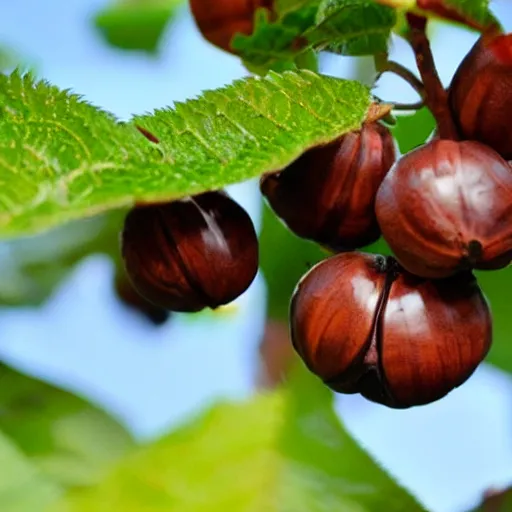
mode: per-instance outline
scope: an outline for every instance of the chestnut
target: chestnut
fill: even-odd
[[[223,192],[214,191],[161,204],[137,206],[129,212],[125,220],[122,236],[122,254],[127,274],[136,290],[145,298],[156,305],[172,311],[185,312],[196,312],[208,307],[214,309],[235,299],[247,289],[255,277],[258,267],[258,240],[252,221],[244,209]]]
[[[192,14],[199,29],[206,40],[228,52],[234,53],[231,45],[231,41],[234,35],[238,33],[249,35],[253,32],[255,12],[259,8],[266,8],[271,14],[274,0],[190,0],[190,6]]]
[[[374,209],[375,196],[382,181],[395,160],[396,152],[394,141],[389,129],[377,122],[364,123],[360,130],[349,133],[329,144],[313,148],[304,153],[283,171],[264,175],[260,182],[260,189],[271,207],[293,233],[301,237],[315,241],[335,251],[348,250],[362,247],[375,241],[381,236]]]
[[[436,139],[414,150],[403,157],[394,165],[382,183],[376,197],[376,214],[384,238],[403,267],[413,274],[429,278],[443,278],[465,269],[498,269],[508,265],[512,257],[512,170],[508,163],[489,147],[474,141],[456,141]]]
[[[504,159],[512,159],[512,130],[510,126],[510,119],[512,115],[512,34],[503,34],[490,33],[482,35],[460,64],[449,87],[449,101],[451,110],[463,138],[474,140],[487,144],[498,152]]]
[[[293,295],[290,308],[290,326],[293,346],[308,368],[334,390],[341,393],[359,393],[372,401],[394,408],[406,408],[430,403],[441,398],[466,381],[487,354],[492,340],[492,323],[489,307],[473,275],[469,271],[443,280],[427,280],[408,273],[391,257],[354,252],[335,255],[314,266],[300,281]]]

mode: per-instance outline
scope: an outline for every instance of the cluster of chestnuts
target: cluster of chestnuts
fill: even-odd
[[[332,143],[308,150],[283,170],[262,176],[259,188],[273,210],[294,234],[319,244],[335,253],[309,270],[299,282],[290,302],[290,327],[293,346],[308,368],[336,392],[361,394],[371,400],[397,409],[434,402],[465,381],[485,357],[492,342],[492,321],[489,306],[471,270],[501,269],[512,261],[512,168],[506,159],[512,159],[512,132],[507,115],[512,111],[512,35],[483,35],[461,64],[449,88],[449,107],[460,137],[453,141],[438,136],[398,159],[392,132],[379,121],[366,121],[359,130],[346,134]],[[139,205],[127,215],[121,243],[126,272],[138,293],[159,307],[172,311],[193,312],[226,304],[247,290],[258,270],[258,240],[249,215],[223,191],[213,191],[163,204]],[[382,256],[358,251],[383,236],[395,256]]]

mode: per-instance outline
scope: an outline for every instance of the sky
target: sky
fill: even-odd
[[[109,410],[142,439],[154,438],[220,398],[244,398],[252,392],[256,372],[254,356],[264,323],[265,285],[261,275],[236,303],[237,311],[192,322],[182,316],[162,328],[151,328],[140,318],[133,316],[115,301],[109,284],[113,269],[109,261],[96,255],[82,262],[43,307],[0,311],[0,356],[6,361],[85,396]],[[21,0],[0,5],[0,43],[9,44],[36,66],[40,75],[63,88],[70,88],[122,119],[190,98],[207,89],[218,87],[247,74],[236,58],[216,50],[201,39],[185,8],[166,35],[158,59],[110,49],[92,28],[91,17],[106,2],[100,0]],[[433,512],[464,512],[491,486],[501,487],[512,481],[512,385],[508,376],[484,364],[465,385],[431,406],[396,412],[370,403],[357,396],[338,396],[337,410],[350,432],[403,484],[418,496]],[[433,49],[438,58],[440,75],[447,84],[457,64],[476,38],[467,32],[438,30]],[[255,182],[230,187],[230,192],[249,212],[259,227],[261,206]],[[386,75],[375,92],[382,98],[403,102],[416,100],[408,85]],[[325,73],[348,77],[352,71],[352,60],[337,57],[327,59]],[[393,57],[413,68],[413,54],[399,41],[394,42]],[[506,2],[496,3],[496,11],[506,11]]]

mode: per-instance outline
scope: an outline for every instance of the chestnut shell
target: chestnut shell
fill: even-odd
[[[402,265],[410,272],[419,276],[433,278],[442,278],[468,268],[487,269],[497,269],[506,266],[512,258],[512,167],[490,148],[477,142],[467,141],[433,140],[406,155],[395,164],[382,183],[376,198],[376,212],[383,236]]]
[[[335,251],[359,248],[376,241],[381,233],[375,216],[374,205],[377,190],[396,157],[395,145],[390,131],[378,122],[364,124],[360,131],[351,132],[330,144],[308,150],[282,172],[264,175],[260,182],[260,189],[271,207],[293,233],[301,237],[315,241]]]
[[[407,273],[392,258],[360,253],[342,253],[327,259],[312,268],[300,281],[291,302],[290,321],[293,346],[308,368],[334,390],[343,393],[360,393],[368,399],[393,408],[406,408],[429,403],[439,399],[464,382],[473,372],[488,352],[492,338],[492,323],[489,307],[472,274],[462,273],[445,280],[426,280]]]
[[[449,88],[449,102],[455,120],[463,138],[479,141],[488,145],[497,151],[504,159],[512,159],[512,130],[510,126],[512,114],[512,34],[502,35],[488,34],[480,37],[471,50],[462,61],[455,74]]]
[[[221,192],[208,192],[196,196],[161,204],[136,207],[127,214],[122,235],[122,253],[127,273],[135,289],[148,300],[161,307],[178,312],[195,312],[207,307],[214,308],[232,301],[247,289],[255,277],[258,267],[258,244],[256,232],[248,213],[226,194]]]

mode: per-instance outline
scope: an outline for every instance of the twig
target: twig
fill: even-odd
[[[415,111],[420,109],[424,107],[426,103],[422,100],[412,103],[400,103],[386,102],[380,98],[376,96],[375,97],[379,102],[386,103],[390,103],[392,107],[392,110],[405,111]]]
[[[398,76],[403,79],[418,93],[421,98],[425,98],[425,88],[421,80],[412,72],[407,68],[401,64],[395,61],[387,60],[379,65],[377,80],[379,79],[381,75],[387,72],[390,72]]]
[[[439,135],[442,138],[454,140],[459,140],[459,135],[451,114],[448,102],[448,94],[443,86],[438,74],[433,57],[428,37],[426,33],[426,25],[427,21],[424,17],[409,13],[407,19],[410,29],[408,37],[416,58],[417,65],[425,88],[425,103],[429,108],[437,122]]]

